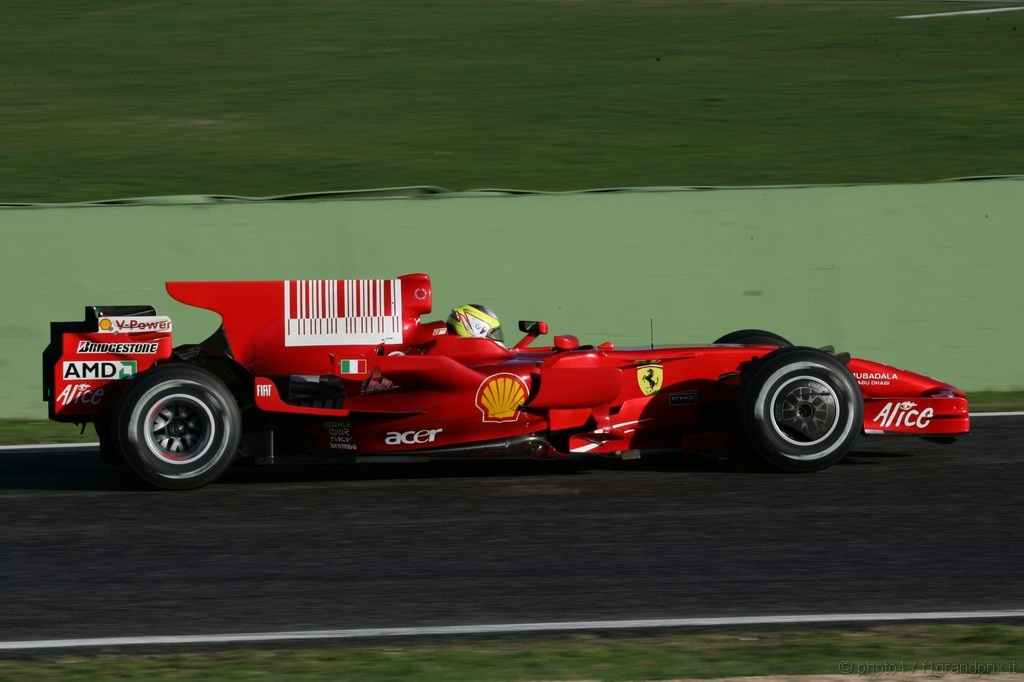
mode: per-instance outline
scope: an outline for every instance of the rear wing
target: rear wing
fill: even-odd
[[[50,322],[50,345],[43,351],[43,400],[48,403],[50,420],[77,422],[93,421],[111,413],[114,402],[128,380],[158,362],[171,356],[172,351],[171,318],[157,315],[153,306],[86,306],[83,322]]]
[[[231,357],[254,376],[305,374],[310,375],[338,375],[348,379],[365,379],[369,377],[371,357],[403,352],[432,340],[439,332],[437,326],[420,324],[420,316],[430,312],[432,303],[430,279],[426,274],[409,274],[391,279],[374,279],[226,281],[168,281],[165,287],[172,298],[188,305],[212,311],[221,316],[223,335]]]

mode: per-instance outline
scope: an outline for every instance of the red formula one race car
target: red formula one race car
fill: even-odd
[[[172,346],[172,322],[149,306],[87,307],[84,322],[51,322],[51,342],[43,356],[44,397],[54,421],[95,423],[105,459],[124,462],[149,483],[169,489],[197,488],[218,479],[238,457],[269,463],[295,453],[334,454],[357,461],[477,457],[562,458],[586,454],[630,458],[665,452],[756,452],[774,466],[791,471],[819,471],[846,456],[861,434],[905,434],[947,441],[970,430],[966,395],[952,386],[915,373],[823,349],[795,347],[779,336],[756,330],[736,331],[709,345],[615,350],[610,343],[585,347],[573,336],[555,336],[551,346],[531,345],[548,330],[544,322],[520,322],[524,337],[511,348],[485,334],[497,324],[483,307],[456,309],[448,322],[420,322],[432,307],[429,276],[415,273],[394,279],[166,283],[175,300],[219,313],[223,325],[201,344]]]

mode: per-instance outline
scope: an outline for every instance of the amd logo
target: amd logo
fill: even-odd
[[[443,431],[442,427],[437,429],[431,429],[415,431],[397,432],[387,432],[385,439],[385,444],[390,445],[408,445],[430,443],[434,442],[437,435]]]
[[[62,378],[66,380],[98,379],[113,380],[119,380],[131,378],[137,373],[137,361],[64,361],[63,366]]]

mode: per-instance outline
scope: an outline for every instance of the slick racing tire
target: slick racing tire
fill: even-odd
[[[792,343],[783,337],[772,332],[756,329],[745,329],[735,331],[725,335],[716,340],[713,344],[739,344],[762,345],[773,345],[781,347],[793,347]]]
[[[112,418],[98,419],[93,425],[99,441],[100,458],[106,465],[121,468],[128,466],[121,451],[116,429],[116,420]]]
[[[182,490],[199,488],[219,478],[230,466],[238,451],[241,439],[241,417],[238,405],[228,388],[210,372],[194,366],[178,364],[157,367],[140,376],[122,395],[117,413],[118,437],[124,458],[137,475],[152,485],[165,489]]]
[[[843,459],[852,449],[860,434],[863,418],[863,399],[855,378],[844,364],[828,353],[814,349],[796,347],[779,349],[765,356],[759,361],[745,385],[742,400],[742,413],[745,431],[752,446],[768,463],[783,470],[805,472],[822,470]]]

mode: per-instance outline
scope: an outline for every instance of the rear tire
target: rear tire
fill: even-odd
[[[96,420],[93,425],[99,441],[100,457],[105,464],[115,467],[122,468],[128,466],[120,449],[120,445],[115,425],[116,421],[113,417]]]
[[[120,449],[128,465],[145,481],[160,488],[176,490],[195,489],[213,482],[229,468],[238,451],[241,439],[241,415],[236,401],[224,383],[208,371],[191,365],[177,364],[162,366],[149,370],[127,388],[119,401],[116,420]]]
[[[859,437],[863,420],[863,400],[857,382],[846,366],[830,354],[815,349],[795,347],[777,350],[762,358],[745,384],[742,402],[742,416],[747,437],[759,454],[774,467],[790,471],[805,472],[822,470],[843,459],[851,450]]]
[[[756,329],[745,329],[735,331],[725,335],[716,340],[713,344],[737,344],[760,345],[770,345],[788,348],[794,346],[791,342],[785,338],[772,332]]]

